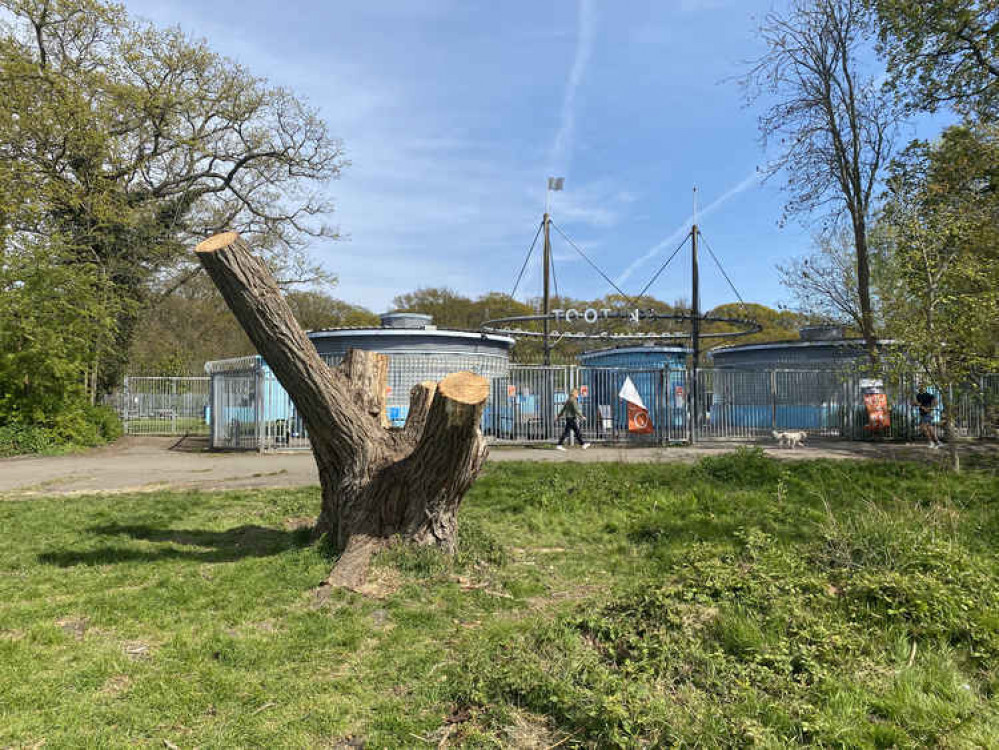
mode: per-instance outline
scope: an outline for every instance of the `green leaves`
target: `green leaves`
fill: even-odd
[[[906,0],[872,0],[871,4],[877,10],[881,48],[887,57],[890,76],[889,83],[899,97],[907,101],[911,107],[933,111],[941,107],[951,107],[965,115],[973,114],[987,120],[994,119],[999,113],[999,7],[991,0],[932,0],[921,2]]]

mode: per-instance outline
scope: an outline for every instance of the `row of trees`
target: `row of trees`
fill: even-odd
[[[209,280],[201,275],[146,313],[141,322],[129,357],[131,372],[166,375],[199,372],[205,361],[253,354],[253,346]],[[393,309],[431,314],[437,326],[476,331],[486,319],[536,313],[540,303],[523,302],[501,293],[489,293],[474,299],[447,288],[423,288],[393,298]],[[379,317],[367,309],[346,303],[320,291],[290,290],[284,295],[298,323],[307,330],[342,327],[379,326]],[[721,305],[706,313],[722,317],[749,317],[763,326],[761,332],[737,339],[743,343],[797,338],[797,328],[810,320],[798,313],[750,303]],[[553,307],[572,308],[614,308],[633,304],[616,294],[590,300],[556,297]],[[599,342],[563,339],[553,353],[556,362],[570,362],[585,349],[599,346]],[[515,361],[539,363],[542,355],[540,340],[525,338],[517,342],[513,354]],[[679,313],[687,313],[690,307],[682,300],[671,304],[647,296],[635,301],[641,306]],[[625,320],[600,324],[600,330],[625,331],[629,326]],[[735,328],[718,323],[705,326],[705,332],[724,332]],[[663,323],[659,330],[685,331],[688,325]],[[732,343],[736,339],[715,339],[716,344]],[[537,324],[521,327],[541,331]]]
[[[776,147],[769,174],[784,177],[789,195],[786,212],[821,224],[813,252],[778,269],[802,313],[855,325],[863,334],[872,362],[883,367],[916,370],[943,393],[978,372],[999,367],[999,266],[996,258],[999,221],[999,8],[993,0],[792,0],[785,9],[768,14],[760,30],[767,49],[743,80],[750,102],[768,101],[759,121],[764,145]],[[910,117],[945,109],[961,120],[931,141],[915,141],[898,150],[899,125]],[[877,346],[883,336],[899,341],[887,357]]]

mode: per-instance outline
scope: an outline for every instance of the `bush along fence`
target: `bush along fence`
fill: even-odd
[[[905,377],[885,382],[875,389],[884,394],[883,422],[872,426],[867,404],[871,383],[858,375],[825,370],[745,370],[714,368],[697,370],[696,404],[690,397],[692,376],[688,370],[668,367],[647,369],[574,366],[497,366],[477,360],[461,368],[475,371],[491,380],[491,393],[483,415],[482,430],[489,440],[499,443],[542,443],[556,440],[561,431],[558,413],[572,389],[579,390],[579,403],[586,418],[582,426],[585,440],[606,443],[662,444],[698,441],[771,439],[771,431],[804,431],[815,437],[906,440],[918,438],[918,412],[912,404],[917,388],[916,378]],[[207,377],[128,377],[110,400],[120,415],[127,435],[205,435],[214,448],[244,450],[308,449],[308,437],[290,397],[258,356],[209,363]],[[950,408],[958,436],[969,438],[999,437],[999,373],[982,377],[955,392],[939,394],[933,421],[943,427],[945,402]],[[405,422],[410,386],[423,380],[440,380],[455,363],[426,355],[396,355],[390,366],[389,420],[399,427]]]

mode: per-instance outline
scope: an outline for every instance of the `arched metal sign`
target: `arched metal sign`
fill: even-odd
[[[505,317],[485,321],[479,329],[485,333],[500,334],[515,337],[542,338],[546,335],[544,331],[525,330],[516,324],[547,322],[564,325],[565,330],[550,330],[548,335],[555,338],[572,339],[609,340],[674,340],[691,338],[691,333],[683,331],[617,331],[571,330],[572,326],[581,324],[591,327],[610,320],[624,320],[635,326],[658,321],[692,321],[724,323],[741,327],[734,332],[719,332],[699,333],[699,338],[728,338],[749,335],[763,330],[761,325],[748,319],[668,313],[652,309],[629,309],[591,308],[581,309],[554,309],[547,315],[541,314]]]

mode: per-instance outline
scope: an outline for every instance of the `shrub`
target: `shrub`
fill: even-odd
[[[58,442],[50,431],[41,427],[31,425],[9,424],[0,426],[0,457],[7,457],[24,454],[51,452],[58,447]]]
[[[741,447],[736,451],[717,456],[709,456],[702,459],[697,466],[697,472],[706,478],[729,485],[752,487],[766,486],[775,484],[781,476],[781,470],[778,462],[767,456],[760,447],[749,448]]]

